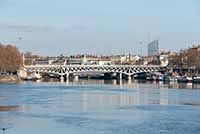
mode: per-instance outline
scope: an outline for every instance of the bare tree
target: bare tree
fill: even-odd
[[[171,65],[182,66],[193,67],[200,68],[200,45],[198,46],[194,46],[191,48],[187,48],[189,49],[182,50],[176,55],[170,58],[170,63]]]
[[[10,45],[0,45],[0,71],[9,72],[14,72],[21,68],[23,63],[22,56],[16,46]]]

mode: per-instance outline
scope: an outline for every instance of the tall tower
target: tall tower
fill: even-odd
[[[155,40],[151,42],[148,44],[148,56],[157,55],[159,54],[159,40]]]

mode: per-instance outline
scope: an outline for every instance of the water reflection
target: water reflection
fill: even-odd
[[[160,88],[177,89],[200,89],[200,84],[186,83],[175,83],[177,82],[170,83],[166,83],[153,81],[135,80],[66,80],[68,81],[62,83],[65,83],[67,85],[110,85],[125,88],[143,88],[147,87],[152,88]]]
[[[0,106],[0,112],[5,111],[15,111],[19,110],[20,106],[16,105],[17,106]]]
[[[123,81],[119,81],[115,80],[111,81],[99,80],[80,80],[78,81],[68,81],[68,83],[64,83],[64,85],[69,86],[73,86],[82,85],[84,86],[79,88],[81,89],[77,89],[73,91],[81,91],[80,102],[82,106],[82,110],[85,112],[89,111],[91,106],[97,106],[101,108],[105,108],[108,106],[115,106],[138,105],[147,105],[151,104],[162,105],[191,105],[198,106],[199,102],[197,101],[199,101],[198,97],[200,96],[200,91],[198,90],[185,90],[188,89],[192,89],[195,87],[190,85],[172,84],[164,84],[153,82],[147,82]],[[185,89],[180,92],[176,90],[173,90],[177,88],[178,89]],[[62,98],[63,101],[68,96],[63,95]],[[101,85],[101,87],[94,87],[98,85],[98,86]]]
[[[182,89],[200,89],[200,84],[188,83],[170,83],[169,85],[168,83],[168,88]]]
[[[156,90],[140,89],[139,90],[135,89],[130,90],[124,89],[125,90],[114,89],[116,90],[109,91],[105,91],[94,93],[91,94],[91,93],[87,91],[83,92],[82,96],[82,100],[86,100],[88,101],[83,101],[84,112],[86,110],[88,105],[90,106],[93,105],[97,105],[100,107],[104,107],[112,105],[117,106],[135,105],[148,104],[155,104],[166,105],[170,104],[168,89],[163,89],[159,90],[155,89]],[[174,101],[170,101],[173,102],[174,104]],[[178,102],[177,103],[178,105]]]

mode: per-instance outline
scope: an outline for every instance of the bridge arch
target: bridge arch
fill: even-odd
[[[36,71],[42,73],[53,74],[57,75],[62,76],[70,74],[74,74],[89,73],[116,73],[124,75],[131,76],[142,73],[155,72],[160,72],[162,69],[162,67],[158,66],[139,66],[115,65],[103,66],[91,65],[87,65],[79,66],[81,65],[75,66],[77,65],[72,66],[68,66],[50,65],[46,66],[42,65],[36,65],[34,66],[26,66],[25,69],[30,72]]]

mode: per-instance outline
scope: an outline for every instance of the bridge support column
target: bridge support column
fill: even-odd
[[[67,84],[65,85],[69,85],[69,79],[66,79],[65,83]]]
[[[67,73],[66,76],[66,80],[70,79],[69,78],[69,73]]]
[[[133,80],[129,79],[127,84],[128,84],[129,87],[132,83],[132,81]]]
[[[64,82],[64,76],[61,75],[60,78],[60,82]]]
[[[132,80],[132,79],[131,75],[128,75],[128,80]]]
[[[117,80],[114,79],[113,81],[113,85],[117,85]]]
[[[79,80],[79,76],[77,75],[75,75],[74,78],[75,80]]]
[[[123,85],[122,80],[121,78],[118,82],[118,83],[121,87]]]
[[[118,75],[118,79],[121,80],[122,78],[122,73],[119,73]]]

